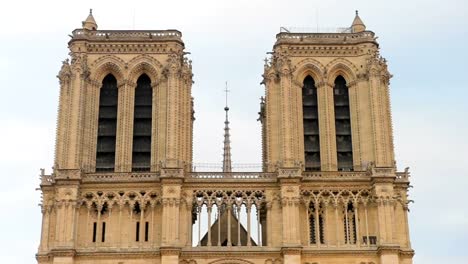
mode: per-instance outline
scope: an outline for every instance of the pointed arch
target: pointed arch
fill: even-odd
[[[309,75],[317,82],[315,83],[320,83],[324,81],[323,77],[325,72],[325,68],[322,63],[316,60],[311,58],[308,58],[301,61],[295,66],[296,68],[294,74],[296,82],[301,83],[303,82],[305,78]]]
[[[156,59],[146,54],[144,54],[136,57],[129,61],[128,65],[130,70],[129,69],[128,80],[132,83],[136,83],[138,79],[142,74],[146,74],[150,79],[153,85],[157,83],[160,78],[160,73],[163,67],[161,63]]]
[[[109,74],[112,74],[116,78],[117,82],[117,86],[120,87],[124,83],[125,77],[125,71],[124,73],[125,66],[125,62],[121,59],[113,55],[106,55],[99,58],[92,63],[93,71],[91,71],[90,79],[96,83],[101,83],[104,78]]]
[[[332,87],[335,80],[338,76],[342,76],[346,81],[347,84],[354,82],[356,79],[356,74],[358,73],[358,69],[353,63],[348,60],[344,58],[338,58],[333,60],[329,63],[326,66],[327,72],[328,82]]]

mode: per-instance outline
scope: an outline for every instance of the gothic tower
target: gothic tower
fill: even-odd
[[[72,263],[78,248],[91,246],[98,247],[112,241],[113,245],[136,246],[158,233],[158,243],[168,246],[179,240],[177,232],[173,232],[178,225],[174,223],[173,216],[180,204],[175,205],[171,196],[180,194],[180,180],[183,176],[183,171],[190,171],[192,158],[192,100],[191,95],[192,77],[191,62],[184,57],[184,45],[179,30],[99,30],[91,11],[81,27],[73,31],[69,45],[71,60],[65,60],[57,77],[60,81],[60,94],[56,142],[56,154],[53,174],[47,179],[43,176],[42,184],[43,198],[43,223],[41,243],[37,257],[40,263]],[[165,223],[166,228],[153,229],[148,221],[151,208],[151,219],[155,218]],[[136,182],[153,182],[157,177],[159,184],[156,192],[154,185],[136,186],[131,180],[139,178]],[[137,221],[136,241],[132,238],[134,225],[130,229],[131,221]],[[168,210],[155,209],[156,203],[164,203]],[[160,193],[170,189],[165,201],[161,201]],[[115,215],[120,226],[112,225]],[[172,215],[165,217],[155,211]],[[104,184],[97,188],[93,183]]]
[[[386,61],[379,54],[379,45],[373,32],[367,30],[356,10],[356,16],[350,28],[339,29],[337,33],[319,33],[297,32],[283,28],[276,38],[271,58],[265,61],[263,80],[266,91],[265,101],[261,103],[261,116],[263,136],[263,167],[266,172],[278,172],[283,206],[283,243],[298,246],[306,244],[319,247],[377,245],[380,258],[379,263],[408,263],[411,253],[408,231],[407,214],[407,174],[397,173],[395,165],[389,94],[389,81],[392,76],[388,71]],[[306,226],[306,232],[288,227],[286,218],[294,219],[293,226]],[[294,204],[300,201],[305,207]]]
[[[100,30],[91,12],[80,28],[73,31],[69,45],[71,60],[65,60],[59,73],[60,91],[54,168],[51,176],[41,172],[42,210],[41,240],[36,258],[39,264],[87,264],[92,263],[147,264],[334,264],[410,264],[414,253],[411,248],[407,215],[408,205],[409,171],[398,172],[395,167],[389,97],[389,74],[385,60],[380,56],[375,34],[368,30],[357,14],[351,26],[336,33],[309,33],[283,29],[276,37],[271,58],[265,64],[263,80],[267,91],[261,105],[263,171],[239,172],[231,162],[228,108],[226,103],[226,114],[222,171],[192,171],[193,100],[191,96],[192,74],[191,62],[186,58],[180,32],[176,30]]]

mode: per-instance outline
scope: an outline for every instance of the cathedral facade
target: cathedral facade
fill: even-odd
[[[265,95],[260,104],[260,118],[262,129],[262,170],[258,172],[239,172],[232,169],[230,158],[229,123],[226,110],[224,157],[222,171],[194,171],[192,161],[192,146],[194,115],[191,61],[186,58],[181,33],[176,30],[99,30],[91,13],[81,28],[74,30],[69,41],[70,59],[65,60],[59,73],[60,92],[54,168],[51,175],[41,174],[42,207],[42,228],[40,244],[36,257],[39,264],[142,264],[146,263],[225,264],[411,264],[414,253],[409,240],[408,205],[409,171],[398,172],[395,163],[389,95],[389,75],[386,62],[379,54],[379,45],[373,32],[368,31],[357,14],[351,26],[336,33],[306,33],[283,29],[277,35],[270,58],[265,60],[263,79]]]

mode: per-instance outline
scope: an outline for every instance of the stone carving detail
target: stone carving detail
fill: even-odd
[[[326,204],[338,205],[339,204],[348,204],[350,201],[354,204],[362,203],[363,204],[367,204],[371,201],[374,201],[374,198],[370,189],[358,189],[354,190],[350,189],[328,190],[324,189],[324,190],[305,189],[301,191],[301,197],[302,203],[306,204],[313,203],[318,203],[322,202]]]
[[[181,67],[183,62],[181,58],[178,54],[174,53],[170,53],[168,57],[166,66],[163,71],[163,73],[165,76],[167,78],[169,74],[178,74]]]
[[[370,76],[381,77],[384,82],[388,85],[390,84],[390,80],[393,76],[388,70],[387,63],[386,59],[381,56],[378,49],[374,50],[369,51],[369,55],[370,55],[367,61],[366,69],[369,75]]]
[[[71,68],[69,63],[69,59],[67,59],[62,62],[62,65],[58,75],[57,76],[57,77],[59,80],[62,87],[67,83],[69,82],[72,76]]]
[[[114,206],[119,206],[119,208],[123,208],[126,205],[133,209],[137,203],[141,209],[143,209],[148,206],[153,207],[156,205],[161,203],[161,199],[159,191],[155,190],[150,190],[146,191],[113,191],[103,192],[101,191],[87,192],[82,195],[80,199],[79,204],[88,208],[89,209],[93,207],[99,208],[103,209],[103,206],[108,206],[110,209]]]
[[[89,76],[89,71],[87,59],[87,55],[85,54],[78,53],[74,52],[71,52],[70,55],[72,59],[71,60],[71,68],[76,72],[80,74],[83,79],[87,79]]]
[[[265,195],[263,190],[195,190],[193,196],[194,205],[201,207],[204,204],[209,208],[215,204],[219,206],[224,205],[231,206],[235,204],[240,206],[242,204],[246,204],[247,208],[254,204],[259,208],[265,203]]]

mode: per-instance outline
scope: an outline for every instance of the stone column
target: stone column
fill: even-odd
[[[90,173],[95,171],[96,161],[97,143],[98,125],[99,109],[100,91],[102,83],[95,80],[88,80],[87,89],[87,93],[85,105],[85,121],[83,129],[83,147],[82,145],[83,153],[83,169],[85,173]]]
[[[45,252],[48,250],[49,246],[49,226],[50,214],[51,206],[47,205],[42,205],[41,212],[42,210],[42,226],[41,239],[39,248],[39,252]]]
[[[278,180],[280,184],[281,199],[282,205],[282,231],[283,235],[282,244],[282,252],[284,260],[284,263],[301,263],[301,253],[302,244],[301,246],[300,213],[300,184],[302,177],[300,168],[280,168],[278,171]]]
[[[133,127],[134,105],[136,84],[128,81],[118,87],[118,108],[117,117],[116,144],[116,157],[115,172],[130,172],[132,168],[133,135]]]
[[[71,80],[74,76],[71,71],[71,68],[68,59],[63,62],[62,67],[57,77],[59,78],[60,84],[59,107],[57,122],[56,141],[56,145],[55,154],[56,159],[54,163],[57,169],[62,168],[66,168],[66,158],[65,154],[67,150],[67,146],[68,138],[70,134],[68,130],[68,125],[70,117],[70,105],[72,85]]]
[[[182,246],[180,241],[179,226],[181,224],[180,217],[180,210],[181,188],[183,180],[183,170],[180,168],[162,168],[161,173],[162,205],[162,233],[161,252],[164,250],[168,250],[168,254],[161,253],[161,259],[162,263],[174,263],[171,261],[178,261],[178,254],[173,253],[178,252]]]
[[[361,159],[360,136],[360,131],[359,118],[360,120],[359,111],[359,102],[358,98],[359,94],[358,89],[358,83],[355,81],[353,81],[348,84],[350,114],[351,129],[352,139],[353,164],[354,170],[363,170],[362,165]]]
[[[57,184],[55,196],[54,198],[58,206],[56,206],[56,219],[55,224],[53,227],[56,237],[54,245],[50,249],[50,254],[53,258],[52,263],[63,264],[70,264],[74,263],[75,250],[74,246],[76,238],[73,228],[75,224],[76,218],[74,217],[72,205],[76,203],[78,194],[78,182],[74,180],[68,180],[56,179],[56,184]]]
[[[294,160],[293,141],[294,132],[292,131],[293,127],[292,112],[292,93],[291,80],[292,78],[290,70],[291,69],[284,67],[280,73],[280,85],[279,89],[280,101],[280,128],[282,135],[280,139],[281,145],[280,152],[281,150],[281,157],[280,161],[284,164],[281,165],[288,167],[294,165],[293,160]]]
[[[264,140],[266,140],[265,144],[266,148],[266,156],[263,161],[267,163],[267,169],[270,173],[275,170],[275,164],[279,161],[280,149],[280,140],[282,133],[279,128],[280,116],[280,101],[279,90],[278,86],[279,84],[277,76],[275,72],[271,72],[271,74],[265,73],[264,77],[265,91],[266,95],[265,102],[265,109],[266,115],[265,122],[264,126],[266,126],[265,132],[266,134]]]
[[[333,171],[337,170],[337,160],[336,141],[334,107],[333,90],[333,86],[325,82],[317,84],[318,111],[319,119],[320,152],[321,160],[321,165],[322,171]]]
[[[382,82],[379,70],[372,68],[369,73],[370,95],[371,115],[373,123],[373,133],[375,136],[374,141],[375,163],[376,167],[393,167],[393,144],[391,134],[391,123],[389,111],[389,105],[388,93],[386,85]]]
[[[58,207],[56,207],[57,213],[57,219],[55,227],[56,237],[56,242],[55,247],[60,248],[73,248],[74,243],[75,239],[75,234],[73,230],[74,223],[76,219],[74,216],[73,211],[76,208],[73,205],[77,202],[78,189],[78,185],[73,181],[69,182],[61,181],[63,185],[57,188],[55,196],[56,201],[58,201]]]
[[[373,190],[374,194],[377,198],[378,229],[379,233],[379,239],[378,250],[380,257],[380,264],[399,264],[399,251],[400,247],[394,240],[394,230],[395,230],[393,218],[394,218],[393,203],[394,190],[393,189],[393,183],[395,179],[394,171],[383,168],[374,168],[372,171]]]
[[[166,152],[163,161],[165,167],[170,168],[177,168],[181,166],[180,162],[181,162],[179,149],[180,143],[180,130],[182,129],[178,125],[180,105],[181,101],[179,97],[180,93],[180,80],[181,60],[180,55],[174,53],[169,55],[168,62],[166,69],[167,86],[166,95],[167,103],[166,107],[167,111],[166,113],[167,117],[166,122],[166,140],[165,144]]]
[[[167,123],[167,89],[168,91],[167,82],[167,75],[162,75],[161,82],[153,86],[152,117],[152,135],[159,135],[152,138],[151,161],[151,171],[159,171],[160,169],[161,161],[163,161],[166,154],[166,139],[167,131],[166,127]]]
[[[266,222],[267,222],[266,231],[268,235],[267,236],[267,241],[264,241],[264,245],[267,246],[272,246],[273,236],[274,232],[273,227],[273,222],[277,222],[280,220],[278,219],[273,219],[272,214],[273,216],[273,197],[270,197],[274,195],[271,191],[266,191],[266,198],[265,207],[267,211]]]
[[[71,76],[71,87],[69,95],[68,115],[67,124],[64,128],[64,132],[68,134],[65,143],[64,142],[66,151],[62,154],[66,154],[62,169],[63,168],[70,169],[79,169],[81,166],[82,155],[81,151],[82,145],[83,127],[83,117],[85,108],[84,106],[86,91],[86,84],[85,80],[88,76],[87,63],[87,54],[75,52],[72,51]]]

